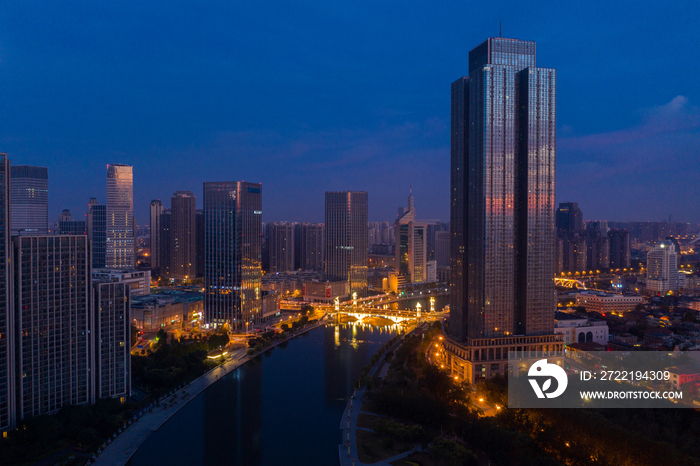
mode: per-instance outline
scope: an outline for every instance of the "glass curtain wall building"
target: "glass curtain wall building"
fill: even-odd
[[[348,280],[350,293],[357,292],[359,297],[367,296],[368,287],[367,283],[368,265],[367,261],[368,221],[367,217],[368,197],[366,192],[325,192],[326,263],[325,272],[326,278],[332,281]]]
[[[450,333],[458,341],[477,338],[552,334],[556,304],[553,278],[555,270],[555,224],[556,70],[535,67],[535,42],[491,37],[469,53],[469,75],[452,83],[451,114],[451,294]]]
[[[87,234],[88,238],[91,242],[92,252],[92,265],[93,269],[105,268],[106,264],[105,260],[106,254],[106,205],[100,205],[95,198],[91,198],[88,204],[87,223]]]
[[[197,259],[196,244],[196,199],[193,193],[188,191],[176,191],[171,199],[171,210],[170,243],[168,277],[179,281],[191,279],[196,276]]]
[[[11,201],[12,235],[48,235],[48,169],[43,167],[19,165],[11,167]]]
[[[204,313],[206,325],[217,327],[228,324],[231,329],[246,330],[246,323],[259,323],[262,317],[262,293],[261,289],[262,267],[262,184],[247,182],[204,182],[204,236],[205,261],[204,272],[205,290]]]
[[[106,267],[117,269],[133,269],[135,265],[135,253],[133,207],[133,167],[122,164],[107,165],[107,227],[106,250]]]

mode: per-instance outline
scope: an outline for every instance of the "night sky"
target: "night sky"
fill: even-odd
[[[7,152],[13,163],[49,166],[51,222],[64,207],[82,218],[90,196],[106,203],[106,163],[134,164],[135,214],[139,223],[147,223],[148,201],[159,197],[167,206],[174,190],[192,190],[201,206],[202,182],[243,180],[263,183],[264,221],[323,221],[325,190],[368,190],[371,221],[394,220],[412,182],[418,218],[449,220],[449,153],[450,83],[467,72],[467,52],[503,27],[503,36],[537,41],[537,65],[558,69],[558,134],[557,201],[578,201],[586,219],[635,220],[700,221],[700,51],[700,5],[696,2],[525,2],[301,1],[285,2],[231,0],[215,2],[49,2],[3,1],[0,17],[0,152]]]

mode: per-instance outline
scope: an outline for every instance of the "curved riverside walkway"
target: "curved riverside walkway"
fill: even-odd
[[[250,356],[246,355],[247,348],[239,349],[232,353],[223,363],[204,374],[161,402],[161,407],[152,407],[152,412],[145,414],[131,425],[107,446],[92,464],[100,466],[124,466],[139,447],[152,432],[156,431],[180,409],[215,382],[257,356],[297,336],[321,326],[326,325],[325,315],[316,323],[308,326],[282,340],[276,342],[260,352]],[[177,404],[172,403],[177,400]]]
[[[342,432],[343,444],[339,444],[339,460],[341,466],[363,466],[369,464],[376,466],[390,466],[390,463],[407,456],[417,451],[423,451],[420,445],[410,450],[380,461],[373,463],[364,463],[360,461],[357,449],[357,438],[356,434],[357,430],[363,430],[373,432],[371,429],[362,428],[357,426],[358,417],[363,411],[361,409],[365,390],[365,386],[360,389],[355,390],[344,411],[339,427]],[[386,354],[390,351],[395,351],[403,342],[406,336],[411,334],[415,328],[399,338],[395,344],[388,348],[371,369],[368,375],[372,378],[384,363],[388,363]],[[375,413],[363,412],[370,415],[384,417]]]

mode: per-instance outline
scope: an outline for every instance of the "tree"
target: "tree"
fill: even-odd
[[[695,322],[696,320],[696,316],[694,312],[686,312],[682,319],[684,322]]]
[[[138,334],[139,332],[138,328],[133,325],[131,325],[131,346],[134,346],[136,343],[138,339]]]
[[[160,328],[156,335],[156,341],[159,347],[167,342],[167,333],[164,329]]]

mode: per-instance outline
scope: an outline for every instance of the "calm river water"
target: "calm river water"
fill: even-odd
[[[129,463],[133,466],[173,465],[291,465],[338,465],[338,445],[341,441],[339,425],[345,406],[362,369],[377,350],[395,334],[394,329],[355,325],[329,326],[315,329],[276,348],[239,368],[211,386],[184,407],[142,444]]]

